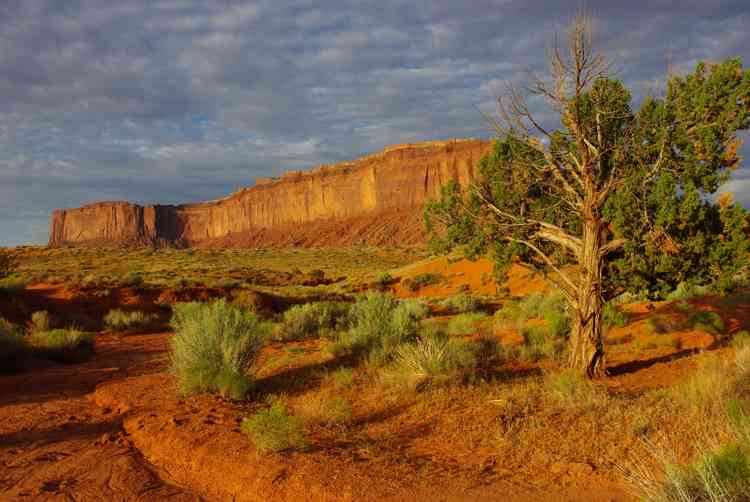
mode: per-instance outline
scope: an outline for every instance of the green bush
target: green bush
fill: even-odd
[[[699,501],[746,501],[750,492],[750,452],[746,444],[732,442],[707,451],[690,464],[684,465],[677,464],[672,461],[663,461],[663,468],[666,475],[663,480],[657,480],[650,476],[643,479],[631,479],[645,500],[686,502]]]
[[[49,312],[45,311],[38,311],[33,313],[31,318],[32,324],[32,331],[38,332],[41,331],[49,331],[52,327],[52,321]]]
[[[145,329],[156,321],[156,316],[139,311],[126,312],[120,309],[114,309],[109,311],[104,320],[107,329],[114,332],[133,332]]]
[[[606,396],[578,371],[573,369],[569,369],[558,373],[552,373],[546,376],[546,384],[552,396],[560,403],[567,406],[587,406],[599,404],[605,400]]]
[[[243,399],[253,384],[253,378],[249,373],[263,345],[270,335],[270,327],[251,313],[228,304],[222,299],[208,304],[194,302],[176,305],[172,323],[176,333],[171,342],[171,368],[177,378],[180,389],[184,394],[205,392],[216,393],[234,399]]]
[[[354,371],[350,368],[339,368],[331,374],[331,378],[333,382],[334,387],[338,389],[342,389],[351,387],[354,383]]]
[[[395,280],[390,273],[387,272],[380,274],[377,278],[375,282],[376,286],[380,289],[383,290],[395,282]]]
[[[607,329],[614,327],[623,327],[627,325],[628,321],[627,314],[622,311],[617,305],[611,302],[607,302],[604,306],[603,313],[603,326]]]
[[[263,452],[272,451],[276,452],[294,448],[302,448],[306,444],[301,420],[288,412],[287,406],[282,401],[277,399],[271,405],[268,409],[259,412],[242,422],[241,429],[252,441],[259,450]]]
[[[472,296],[464,294],[458,295],[446,298],[440,304],[454,314],[459,314],[475,312],[481,308],[481,304]]]
[[[316,302],[299,305],[295,305],[285,312],[277,334],[278,338],[285,341],[306,339],[320,334],[327,336],[348,326],[350,305],[344,302]]]
[[[350,331],[341,334],[333,350],[334,354],[349,353],[372,355],[381,362],[387,362],[396,347],[415,338],[419,327],[419,321],[427,315],[428,311],[427,307],[421,302],[413,300],[407,301],[400,301],[390,296],[379,293],[369,293],[359,298],[351,308],[350,315]]]
[[[554,337],[558,337],[567,338],[571,329],[571,323],[570,318],[565,311],[555,310],[549,310],[545,312],[543,317],[547,324],[547,328],[550,335]]]
[[[682,281],[677,286],[674,291],[666,295],[665,299],[669,301],[683,300],[688,300],[706,295],[710,292],[709,288],[705,286],[701,286]]]
[[[30,355],[30,349],[21,329],[0,317],[0,373],[7,373],[20,371],[24,368]]]
[[[482,348],[477,342],[452,338],[442,335],[431,334],[424,336],[415,342],[401,345],[396,351],[394,365],[383,372],[384,380],[414,387],[426,383],[437,383],[451,381],[461,377],[477,366],[478,356]]]
[[[303,418],[306,422],[327,425],[333,425],[342,424],[350,420],[353,412],[351,404],[344,398],[339,396],[329,397],[322,395],[305,397],[296,404],[295,409],[301,418]]]
[[[442,275],[433,273],[421,273],[410,279],[407,279],[403,281],[404,286],[412,292],[416,292],[430,285],[438,284],[442,282],[444,278]]]
[[[480,330],[480,324],[489,317],[483,313],[465,313],[453,317],[448,323],[446,329],[448,334],[455,335],[466,335],[474,333]]]
[[[233,298],[232,303],[237,306],[245,309],[259,316],[267,316],[271,314],[272,310],[272,302],[269,296],[257,291],[250,289],[235,289],[232,293]]]
[[[723,320],[719,314],[715,312],[700,311],[692,314],[687,321],[687,325],[696,331],[704,331],[718,336],[724,333],[726,328]]]
[[[95,346],[95,337],[90,333],[85,333],[75,329],[57,329],[49,331],[37,332],[32,333],[29,340],[32,347],[36,355],[43,358],[65,363],[75,363],[84,361],[93,354]]]

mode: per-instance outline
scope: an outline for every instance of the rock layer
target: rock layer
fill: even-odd
[[[141,206],[126,202],[100,202],[75,209],[57,210],[52,215],[50,245],[80,244],[111,245],[144,245],[162,243],[193,246],[259,246],[276,243],[290,245],[415,243],[423,238],[419,225],[414,223],[426,202],[439,195],[440,187],[453,179],[464,186],[476,176],[479,159],[490,150],[491,142],[480,140],[452,140],[390,147],[379,153],[341,164],[320,166],[309,171],[291,171],[275,179],[259,179],[253,187],[243,189],[221,200],[193,204]],[[321,242],[316,236],[315,227],[323,228],[334,242]],[[362,232],[352,231],[352,224]]]

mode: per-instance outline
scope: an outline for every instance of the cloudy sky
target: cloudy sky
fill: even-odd
[[[394,143],[455,137],[488,137],[492,135],[479,110],[492,109],[493,91],[503,80],[516,81],[543,68],[545,51],[569,21],[577,3],[560,0],[330,1],[278,0],[256,2],[181,0],[3,0],[0,4],[0,245],[47,242],[49,213],[56,207],[75,207],[97,200],[175,203],[219,198],[259,177],[277,175],[286,170],[351,159]],[[597,19],[600,44],[616,63],[618,74],[639,96],[663,82],[669,60],[677,72],[687,72],[700,60],[740,56],[750,65],[750,1],[712,0],[592,0],[585,4]],[[750,206],[750,169],[742,168],[729,188]],[[742,150],[750,165],[750,149]]]

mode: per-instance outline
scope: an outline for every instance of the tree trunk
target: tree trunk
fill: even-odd
[[[603,375],[605,367],[602,333],[603,300],[602,295],[602,266],[603,260],[600,252],[602,247],[602,224],[598,218],[586,218],[584,225],[582,248],[582,254],[580,258],[580,269],[577,304],[573,313],[573,322],[570,340],[569,366],[583,372],[588,378],[595,378]]]

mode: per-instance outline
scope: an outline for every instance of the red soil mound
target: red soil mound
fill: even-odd
[[[473,261],[464,258],[460,259],[453,259],[449,257],[440,257],[410,265],[394,272],[394,276],[401,278],[402,282],[394,286],[394,293],[400,297],[422,296],[437,297],[446,297],[465,292],[480,294],[496,295],[506,288],[508,293],[512,296],[524,296],[534,292],[544,292],[549,290],[549,286],[542,277],[517,264],[513,265],[508,275],[508,281],[504,284],[499,284],[493,276],[493,262],[484,258]],[[437,274],[440,278],[440,282],[436,284],[431,284],[412,292],[405,284],[405,280],[412,280],[421,274]]]

